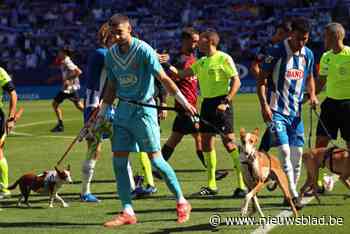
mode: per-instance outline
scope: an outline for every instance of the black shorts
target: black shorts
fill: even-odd
[[[2,138],[5,133],[6,122],[5,115],[2,109],[0,107],[0,138]]]
[[[60,91],[56,96],[54,99],[55,102],[59,104],[63,102],[65,99],[69,99],[71,101],[75,103],[78,103],[80,101],[80,97],[78,91],[76,91],[72,93],[65,93],[62,91]]]
[[[195,126],[195,124],[192,120],[190,116],[183,114],[178,114],[175,119],[173,124],[172,131],[174,132],[178,132],[185,135],[189,134],[193,134],[198,132],[198,130]]]
[[[321,105],[321,109],[320,118],[323,123],[324,123],[326,130],[322,127],[319,120],[317,127],[317,136],[327,136],[326,129],[330,135],[332,139],[336,139],[337,137],[338,130],[340,130],[341,136],[345,141],[350,141],[350,121],[349,123],[350,115],[350,99],[338,100],[333,99],[329,98],[326,98]]]
[[[217,111],[217,106],[221,104],[224,100],[226,96],[217,96],[219,97],[209,98],[204,98],[201,107],[201,118],[213,125],[218,129],[219,129],[225,134],[233,133],[234,132],[233,125],[233,109],[231,105],[227,108],[225,112],[221,112]],[[202,122],[200,124],[200,132],[203,133],[219,133],[219,132],[209,125]]]

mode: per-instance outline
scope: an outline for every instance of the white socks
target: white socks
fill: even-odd
[[[133,171],[132,170],[130,161],[128,161],[128,163],[127,168],[130,182],[131,190],[132,191],[134,191],[136,187],[133,175]]]
[[[283,167],[283,169],[286,174],[288,178],[289,186],[291,194],[292,192],[292,197],[298,197],[298,194],[295,181],[294,172],[293,166],[291,160],[291,151],[289,145],[285,144],[277,147],[279,151],[279,157]]]
[[[297,186],[298,181],[300,177],[301,171],[302,159],[303,149],[302,147],[298,147],[292,146],[294,147],[290,147],[290,150],[291,160],[294,172],[294,182]]]
[[[82,166],[82,186],[81,193],[82,195],[86,194],[91,193],[90,188],[91,181],[93,177],[94,173],[95,163],[96,165],[96,160],[85,160]]]

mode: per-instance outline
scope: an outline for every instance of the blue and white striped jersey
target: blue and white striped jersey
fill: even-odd
[[[100,101],[101,94],[106,80],[106,70],[104,65],[105,57],[109,49],[105,48],[99,48],[95,50],[89,55],[88,61],[87,72],[86,97],[86,101],[85,103],[86,107],[97,107]]]
[[[267,99],[272,110],[288,116],[300,116],[301,112],[301,108],[304,90],[306,85],[306,81],[308,77],[313,75],[314,59],[313,53],[308,47],[303,47],[300,51],[293,53],[289,45],[288,40],[286,40],[269,48],[267,52],[267,55],[262,65],[262,69],[270,74],[269,79],[272,79],[272,87],[267,90]]]

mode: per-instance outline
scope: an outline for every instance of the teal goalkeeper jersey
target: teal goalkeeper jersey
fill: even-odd
[[[162,70],[162,69],[155,51],[152,47],[145,42],[134,37],[132,39],[131,45],[127,53],[121,53],[119,46],[116,44],[110,48],[107,53],[105,61],[107,72],[107,79],[115,81],[116,87],[116,96],[125,99],[137,101],[146,102],[152,99],[155,91],[154,84],[155,76],[159,74]]]

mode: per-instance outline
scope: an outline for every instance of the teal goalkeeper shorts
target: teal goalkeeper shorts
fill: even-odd
[[[114,152],[155,152],[160,151],[160,131],[158,122],[157,117],[157,109],[153,108],[140,106],[121,101],[118,105],[116,109],[115,117],[113,125],[112,150]]]

